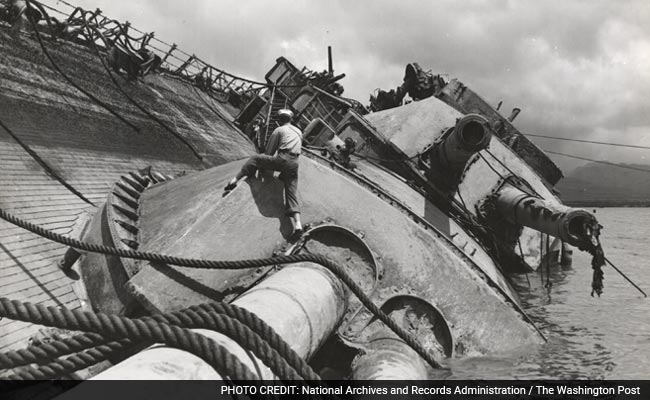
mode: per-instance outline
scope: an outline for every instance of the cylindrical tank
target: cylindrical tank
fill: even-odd
[[[428,379],[427,368],[421,357],[409,346],[401,340],[394,338],[380,338],[372,341],[369,345],[367,351],[356,359],[353,368],[352,376],[354,380],[424,380]]]
[[[513,186],[507,184],[498,193],[496,203],[497,211],[510,222],[518,225],[525,226],[560,239],[569,244],[582,248],[588,247],[591,243],[591,234],[598,223],[595,217],[587,211],[570,207],[557,203],[553,203],[528,194]]]
[[[310,263],[298,263],[286,267],[260,283],[235,300],[233,304],[251,311],[275,330],[291,347],[300,356],[307,359],[314,354],[327,337],[336,329],[346,309],[347,297],[342,283],[330,272],[321,266]],[[94,377],[100,380],[118,380],[141,379],[153,380],[200,379],[223,379],[220,375],[201,358],[182,350],[161,345],[154,345]],[[224,347],[253,371],[258,371],[261,379],[275,379],[273,373],[248,351],[229,338],[219,333],[202,329],[197,329],[193,331],[203,334]]]
[[[491,132],[488,122],[484,117],[475,114],[471,114],[464,117],[459,120],[451,133],[440,143],[436,146],[430,154],[430,159],[432,167],[431,174],[434,178],[445,186],[452,187],[456,186],[468,160],[477,152],[484,149],[489,145],[491,138]]]
[[[366,326],[357,340],[363,338],[364,350],[354,361],[352,365],[352,380],[421,380],[430,379],[429,372],[431,371],[417,352],[399,338],[386,326],[375,320]],[[438,360],[452,356],[454,344],[451,331],[445,318],[437,308],[427,301],[417,296],[400,294],[392,297],[385,301],[381,308],[391,319],[416,336],[422,345]]]

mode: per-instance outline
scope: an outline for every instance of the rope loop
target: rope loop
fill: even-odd
[[[302,262],[313,262],[326,268],[342,281],[370,312],[385,324],[434,368],[439,369],[443,368],[430,351],[423,346],[414,336],[398,324],[376,305],[346,271],[343,267],[320,255],[310,254],[301,254],[281,256],[271,258],[229,261],[206,260],[182,258],[162,254],[114,248],[85,242],[64,236],[19,218],[0,208],[0,218],[49,240],[84,251],[193,268],[214,269],[247,269],[279,264],[290,264]],[[134,320],[111,315],[57,309],[50,307],[46,308],[0,298],[0,316],[6,316],[14,320],[20,317],[29,322],[56,326],[64,329],[85,330],[101,334],[114,339],[135,338],[167,343],[189,351],[196,351],[196,345],[206,345],[204,336],[202,341],[197,338],[197,334],[177,326],[151,320]],[[213,356],[218,353],[239,377],[245,376],[254,379],[249,370],[222,348],[209,341],[212,346],[210,355],[202,355],[223,376],[229,375]],[[238,309],[224,311],[234,316],[241,316],[259,326],[259,321]],[[225,310],[223,305],[210,304],[198,310],[209,307],[215,310]],[[274,337],[276,344],[282,340]],[[295,357],[290,357],[296,362]]]

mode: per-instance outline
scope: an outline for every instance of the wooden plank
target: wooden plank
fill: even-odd
[[[22,215],[33,215],[35,214],[51,216],[59,215],[64,212],[73,213],[73,212],[77,213],[84,209],[88,208],[90,206],[88,204],[79,199],[78,202],[71,202],[71,204],[60,205],[44,206],[21,207],[17,206],[12,208]]]
[[[63,223],[67,223],[73,225],[78,218],[78,214],[62,214],[57,216],[46,217],[38,220],[39,225],[47,226],[51,224]],[[4,229],[0,223],[0,239],[12,236],[21,235],[27,231],[17,226],[6,223],[9,225]]]
[[[48,192],[42,192],[35,196],[34,192],[22,191],[24,192],[15,191],[17,192],[1,193],[0,198],[3,203],[26,202],[39,202],[46,203],[58,201],[69,201],[76,196],[65,189]]]
[[[15,273],[5,273],[5,270],[2,271],[2,278],[0,282],[0,292],[2,288],[17,284],[26,280],[35,280],[40,281],[40,279],[46,279],[49,274],[55,273],[58,275],[60,271],[57,265],[58,257],[54,257],[46,260],[41,260],[38,265],[36,264],[30,264],[29,267],[22,266],[18,266],[12,271]]]
[[[17,276],[24,276],[29,270],[29,273],[35,276],[39,276],[45,273],[44,271],[51,267],[58,268],[56,264],[62,256],[57,251],[57,254],[53,254],[49,257],[44,257],[36,261],[25,263],[15,264],[12,266],[3,267],[0,271],[1,280],[0,285],[8,284],[10,281],[18,279]]]
[[[69,232],[70,228],[74,225],[74,221],[53,222],[45,223],[41,223],[37,220],[37,224],[43,228],[54,231],[60,233],[65,232]],[[25,239],[25,236],[20,234],[15,234],[13,235],[7,235],[5,239],[2,240],[2,244],[6,246],[15,242],[20,241]],[[5,235],[0,235],[0,237],[5,237]]]
[[[6,332],[0,332],[4,336],[0,336],[0,348],[4,351],[15,349],[26,348],[28,339],[39,331],[44,326],[18,321],[12,321],[12,323],[5,326]],[[74,309],[78,308],[78,301],[74,300],[74,293],[71,292],[67,294],[61,294],[61,298],[67,300],[67,303],[62,304],[67,308]]]
[[[75,195],[68,196],[70,197],[59,199],[49,199],[45,197],[41,198],[33,198],[14,202],[12,208],[15,210],[20,210],[29,209],[33,211],[36,210],[49,210],[53,209],[64,210],[74,209],[74,204],[81,200]],[[87,207],[86,203],[83,204]]]
[[[40,278],[34,279],[28,276],[27,279],[17,282],[8,286],[0,286],[0,296],[10,297],[13,299],[26,299],[43,291],[51,291],[60,287],[69,286],[71,282],[61,270],[51,270]]]
[[[44,243],[55,243],[55,242],[34,234],[28,231],[25,231],[25,234],[20,236],[21,240],[16,241],[8,239],[5,240],[1,243],[4,248],[0,247],[0,250],[4,250],[4,252],[8,252],[17,251],[31,247],[37,246]],[[19,254],[13,254],[14,257],[19,257]],[[2,254],[0,251],[0,261],[2,258]]]
[[[16,242],[4,248],[0,247],[0,271],[19,263],[26,265],[48,257],[52,257],[58,254],[63,254],[67,246],[42,238],[36,236],[36,239],[23,242]]]

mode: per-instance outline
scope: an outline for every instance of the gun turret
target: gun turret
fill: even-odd
[[[509,222],[518,225],[525,226],[560,239],[564,242],[584,250],[589,250],[594,245],[593,240],[599,229],[598,221],[592,214],[584,210],[570,207],[557,203],[544,200],[529,194],[507,183],[496,193],[496,211]]]
[[[451,190],[456,187],[467,162],[475,153],[486,148],[490,142],[492,134],[487,121],[484,117],[474,114],[470,114],[458,120],[455,127],[443,135],[441,141],[436,144],[430,152],[429,159],[431,167],[428,174],[429,179],[440,184],[442,188]]]

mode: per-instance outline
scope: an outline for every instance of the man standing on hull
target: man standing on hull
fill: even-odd
[[[287,109],[278,110],[278,118],[280,126],[273,131],[267,143],[265,154],[260,154],[250,157],[235,177],[225,186],[225,191],[229,191],[235,188],[240,180],[246,176],[253,177],[258,169],[282,172],[279,177],[284,181],[284,190],[286,215],[290,218],[293,228],[291,239],[295,241],[302,233],[302,229],[297,192],[299,159],[302,143],[302,131],[292,124],[293,112]]]

